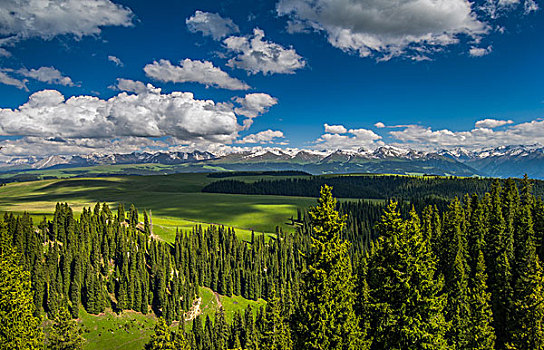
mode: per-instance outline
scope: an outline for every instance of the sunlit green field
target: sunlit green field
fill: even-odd
[[[85,350],[120,349],[130,350],[135,349],[141,350],[149,339],[155,326],[156,318],[152,314],[145,315],[135,312],[125,311],[120,314],[116,314],[110,311],[104,313],[100,315],[91,315],[80,309],[80,321],[84,331],[83,336],[87,341],[85,346]],[[228,323],[230,323],[235,312],[244,310],[250,305],[255,312],[257,308],[264,306],[267,303],[261,299],[257,301],[247,300],[238,296],[229,297],[218,295],[217,296],[208,288],[201,287],[199,291],[202,299],[201,312],[203,322],[208,315],[213,321],[216,310],[219,310],[219,301],[224,309]],[[173,322],[172,329],[176,329],[179,325]],[[186,326],[188,328],[193,327],[190,321]]]
[[[296,215],[297,208],[303,209],[315,204],[315,199],[299,197],[245,195],[201,193],[200,189],[205,185],[215,180],[201,173],[193,174],[185,174],[141,176],[57,179],[30,182],[12,183],[0,187],[0,211],[29,212],[37,217],[53,213],[56,202],[68,202],[77,213],[84,207],[93,207],[98,202],[105,202],[115,208],[119,202],[124,203],[126,210],[132,203],[140,210],[151,210],[155,233],[168,241],[173,240],[177,228],[188,230],[197,224],[219,224],[234,227],[243,239],[250,237],[251,231],[270,233],[275,232],[276,226],[281,226],[285,229],[291,228],[285,224],[290,217]]]

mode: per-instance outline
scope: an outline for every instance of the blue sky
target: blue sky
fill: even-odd
[[[171,1],[63,0],[4,0],[0,5],[0,138],[4,147],[0,150],[2,159],[16,156],[157,150],[197,149],[226,152],[251,147],[287,147],[321,149],[345,149],[372,148],[387,144],[421,149],[494,147],[499,145],[544,143],[544,66],[544,19],[540,1],[528,0],[386,0]]]

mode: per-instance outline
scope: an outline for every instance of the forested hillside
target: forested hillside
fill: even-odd
[[[544,201],[533,193],[533,183],[527,179],[516,181],[509,179],[502,183],[494,181],[487,193],[466,195],[452,200],[443,211],[437,206],[415,206],[393,202],[387,205],[365,201],[336,204],[330,187],[323,186],[317,206],[293,219],[293,232],[280,232],[269,241],[258,235],[247,242],[238,239],[232,229],[217,226],[178,233],[174,244],[163,243],[153,235],[145,212],[143,223],[139,223],[136,207],[125,212],[121,205],[114,214],[106,204],[85,209],[77,220],[67,204],[58,204],[53,219],[34,224],[28,215],[18,216],[6,214],[0,224],[1,289],[0,312],[11,328],[1,328],[0,337],[2,348],[17,348],[16,344],[35,344],[43,342],[37,315],[57,319],[66,307],[75,318],[81,307],[90,313],[99,313],[107,309],[152,313],[160,317],[147,349],[460,349],[544,349],[544,286],[541,262],[544,255]],[[237,312],[229,325],[221,309],[213,319],[197,316],[191,325],[180,327],[174,332],[167,326],[174,321],[184,321],[198,293],[198,286],[206,286],[221,294],[242,296],[248,299],[265,298],[268,302],[264,309]],[[25,291],[26,299],[10,300],[14,288]],[[47,335],[46,342],[51,347],[60,341]],[[30,328],[19,327],[25,318]],[[14,313],[24,314],[26,318],[13,317]]]
[[[381,175],[347,175],[343,176],[317,176],[305,178],[295,178],[272,180],[264,179],[252,182],[248,182],[232,179],[215,181],[203,187],[201,192],[240,194],[315,197],[323,185],[333,186],[333,195],[339,198],[398,199],[414,200],[418,198],[431,197],[452,199],[456,196],[460,198],[468,193],[482,195],[490,190],[494,180],[489,178],[461,177],[415,176]],[[533,190],[536,196],[544,196],[544,181],[534,181]],[[520,185],[520,180],[516,179],[516,184]]]

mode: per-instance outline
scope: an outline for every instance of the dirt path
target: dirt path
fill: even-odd
[[[222,306],[220,295],[216,292],[214,291],[213,293],[215,297],[219,309],[223,307]]]

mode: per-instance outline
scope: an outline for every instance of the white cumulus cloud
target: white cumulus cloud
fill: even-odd
[[[19,79],[11,77],[13,76],[8,75],[6,70],[4,69],[0,69],[0,83],[3,84],[18,87],[16,88],[22,89],[28,91],[26,84],[29,81],[26,79],[21,80]]]
[[[71,78],[63,75],[60,71],[53,67],[41,67],[37,69],[31,69],[21,68],[15,72],[23,76],[47,83],[68,86],[75,86]]]
[[[327,150],[331,151],[340,149],[345,150],[357,150],[361,148],[374,148],[383,144],[381,136],[368,129],[349,129],[346,134],[330,133],[326,133],[320,136],[314,143],[315,144],[314,148]]]
[[[486,118],[487,119],[480,120],[475,122],[475,127],[478,128],[487,128],[491,129],[499,127],[505,125],[515,123],[511,120],[501,120]]]
[[[326,134],[327,133],[339,134],[343,134],[347,132],[347,129],[342,125],[329,125],[325,123],[324,126]]]
[[[19,139],[3,142],[4,149],[1,153],[5,155],[24,154],[23,149],[33,149],[26,154],[60,154],[143,150],[146,147],[168,147],[173,144],[180,145],[197,145],[202,146],[231,144],[239,139],[238,132],[249,126],[254,118],[266,112],[277,100],[266,94],[252,94],[236,98],[234,102],[219,102],[195,99],[193,93],[176,91],[169,93],[165,93],[150,84],[119,78],[117,88],[122,91],[108,99],[82,95],[67,98],[57,90],[43,90],[32,94],[27,102],[14,109],[0,108],[0,136],[19,136]],[[246,142],[269,142],[276,138],[284,137],[276,131],[268,130],[263,132],[246,136]],[[238,122],[242,118],[243,126]]]
[[[186,19],[187,28],[193,33],[200,32],[205,36],[210,36],[215,40],[219,40],[231,34],[239,33],[239,27],[229,18],[222,18],[219,14],[200,11],[197,10],[194,15]]]
[[[262,114],[266,113],[271,106],[277,104],[278,100],[275,98],[265,93],[251,93],[253,94],[248,94],[243,97],[235,97],[233,100],[240,105],[240,107],[236,107],[234,111],[240,115],[246,116],[248,119],[244,120],[244,127],[245,129],[249,128],[252,124],[254,118]]]
[[[274,143],[275,139],[280,138],[284,138],[284,135],[282,131],[270,129],[253,134],[248,135],[241,139],[236,141],[236,143],[243,144],[252,144],[259,143],[263,144],[268,143]]]
[[[107,0],[2,0],[0,4],[0,35],[8,37],[7,43],[12,43],[16,41],[33,37],[38,37],[44,39],[51,39],[58,35],[72,35],[77,38],[89,35],[97,35],[101,33],[101,28],[105,26],[132,26],[133,13],[130,9]]]
[[[57,90],[42,90],[31,95],[28,102],[15,109],[0,109],[0,134],[43,137],[81,138],[111,138],[127,136],[144,137],[154,137],[173,136],[181,139],[199,136],[234,135],[239,128],[235,113],[225,105],[209,100],[196,100],[190,92],[173,92],[165,95],[159,89],[147,84],[146,90],[137,94],[129,94],[122,92],[108,100],[104,100],[90,96],[75,96],[67,99]]]
[[[214,66],[211,62],[187,59],[181,61],[178,67],[174,65],[169,61],[161,59],[145,66],[144,70],[147,76],[156,80],[164,82],[184,83],[185,82],[195,82],[210,86],[232,90],[248,90],[250,86],[239,80],[230,76],[219,68]]]
[[[474,149],[488,147],[494,147],[508,145],[522,145],[539,143],[544,144],[544,120],[535,120],[517,124],[513,124],[508,121],[490,121],[488,120],[478,124],[474,129],[465,131],[452,131],[447,129],[435,130],[429,127],[417,126],[409,126],[402,130],[389,132],[393,137],[405,144],[409,144],[417,148],[426,149],[432,149],[456,147],[462,147]],[[502,122],[507,122],[502,124],[505,128],[494,130]]]
[[[468,0],[388,0],[384,1],[368,0],[280,0],[276,7],[278,15],[285,15],[297,22],[300,29],[302,23],[308,28],[325,33],[330,44],[345,51],[356,52],[363,57],[371,56],[381,60],[386,60],[396,56],[421,57],[421,52],[427,52],[439,49],[444,46],[458,43],[461,36],[467,36],[475,39],[489,32],[489,25],[484,21],[479,19]]]
[[[244,69],[250,74],[264,73],[263,75],[280,73],[283,74],[293,74],[296,70],[304,67],[306,63],[302,57],[292,48],[286,48],[276,43],[264,40],[264,31],[256,28],[253,32],[253,36],[230,36],[223,41],[227,49],[237,54],[237,56],[229,60],[227,65],[234,68]]]

